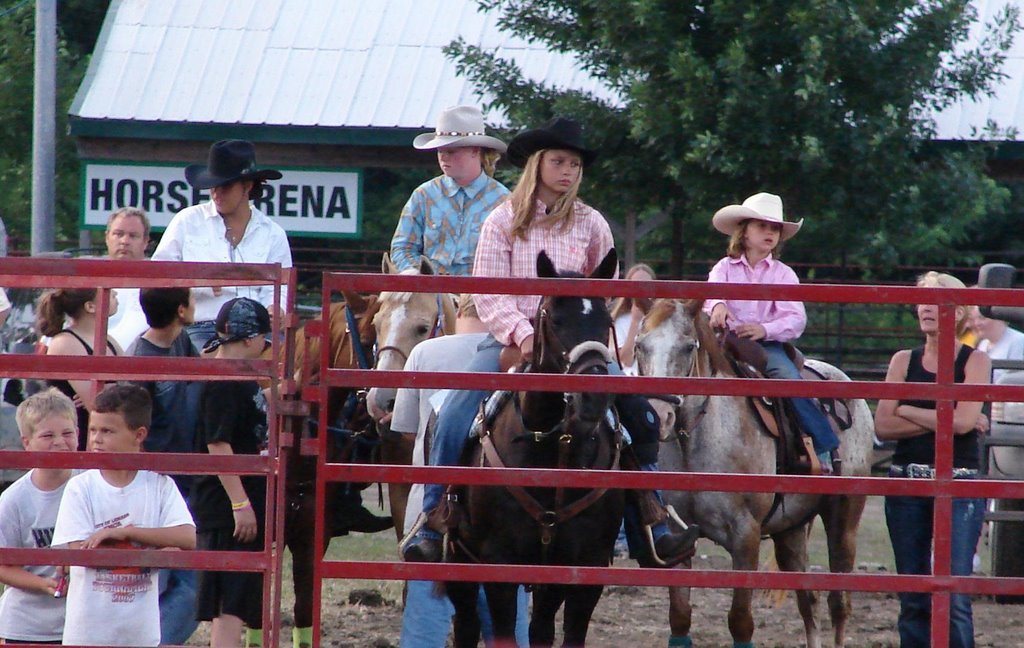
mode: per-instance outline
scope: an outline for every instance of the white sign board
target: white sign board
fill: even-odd
[[[254,205],[293,236],[340,237],[352,238],[361,236],[361,172],[352,170],[329,170],[294,168],[280,168],[284,178],[267,182],[260,199]],[[193,189],[184,179],[184,165],[142,164],[129,162],[93,161],[83,161],[82,180],[81,227],[88,229],[104,229],[111,212],[122,207],[139,207],[146,211],[154,229],[163,230],[175,214],[186,207],[209,200],[209,191]]]

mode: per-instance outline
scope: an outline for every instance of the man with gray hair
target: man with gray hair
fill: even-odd
[[[134,207],[124,207],[115,211],[109,216],[105,233],[105,241],[108,259],[120,261],[144,261],[146,249],[150,240],[150,222],[144,210]],[[136,338],[147,329],[147,324],[139,303],[139,287],[124,287],[116,289],[120,306],[117,312],[108,319],[108,333],[125,349],[129,348]]]

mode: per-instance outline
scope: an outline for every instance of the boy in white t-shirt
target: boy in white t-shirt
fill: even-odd
[[[0,566],[0,582],[7,587],[0,598],[0,643],[60,643],[64,625],[65,599],[56,595],[63,572],[62,568],[46,565],[30,566]],[[52,468],[35,468],[16,481],[0,495],[0,547],[15,548],[46,548],[50,546],[62,493],[72,474],[72,469]],[[17,407],[16,420],[24,449],[30,452],[73,452],[77,450],[77,415],[73,402],[53,387],[29,397]]]
[[[66,487],[57,518],[53,546],[67,544],[71,549],[116,548],[195,548],[195,525],[183,498],[170,477],[145,470],[93,469],[72,478]],[[158,646],[160,639],[158,592],[158,568],[103,568],[72,566],[70,576],[63,644],[76,645],[127,646]],[[140,452],[150,424],[151,402],[148,392],[137,385],[111,384],[96,396],[94,409],[90,412],[89,441],[93,452]]]

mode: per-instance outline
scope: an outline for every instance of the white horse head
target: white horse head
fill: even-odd
[[[414,346],[427,339],[454,332],[455,316],[454,298],[450,295],[441,293],[397,292],[383,292],[380,296],[380,307],[373,320],[378,348],[375,368],[387,370],[402,370]],[[393,407],[396,390],[392,388],[373,388],[368,396],[368,402],[380,413],[388,411]],[[385,254],[382,261],[382,273],[387,274],[399,274],[389,256]],[[429,259],[421,257],[419,275],[434,275],[435,271]]]

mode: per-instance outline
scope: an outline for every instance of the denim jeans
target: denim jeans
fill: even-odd
[[[885,501],[885,514],[898,574],[925,575],[931,573],[933,526],[933,499],[924,497],[886,496]],[[956,498],[952,503],[951,571],[952,575],[970,575],[975,551],[980,535],[986,503],[984,498]],[[930,647],[931,595],[926,593],[905,593],[899,593],[900,605],[898,628],[902,648],[926,648]],[[952,593],[950,607],[950,648],[971,648],[975,646],[970,595]]]
[[[429,464],[433,466],[450,466],[457,465],[474,419],[482,402],[491,392],[484,390],[453,390],[448,396],[438,414],[437,421],[430,443]],[[500,368],[498,360],[503,346],[490,335],[479,344],[475,355],[464,371],[470,372],[497,372]],[[441,484],[424,484],[423,511],[428,512],[438,505],[444,493],[446,486]]]
[[[215,327],[215,322],[212,320],[205,320],[188,325],[185,329],[197,351],[202,352],[205,343],[217,335]]]
[[[794,398],[789,399],[795,409],[803,432],[810,436],[813,441],[815,452],[819,454],[838,448],[840,444],[839,440],[825,416],[811,398]],[[767,374],[769,378],[778,379],[802,379],[800,373],[786,353],[782,343],[771,341],[762,341],[761,344],[767,354]]]
[[[409,581],[402,621],[400,648],[443,648],[446,644],[454,611],[452,604],[446,596],[437,596],[434,591],[434,583],[427,581]],[[528,602],[525,590],[521,585],[518,590],[517,620],[515,633],[518,646],[528,646]],[[478,599],[478,611],[480,615],[482,633],[487,646],[492,643],[493,632],[484,592],[481,587]]]
[[[159,601],[161,645],[184,645],[196,630],[199,623],[196,618],[197,610],[197,572],[188,570],[164,569],[159,571]]]

